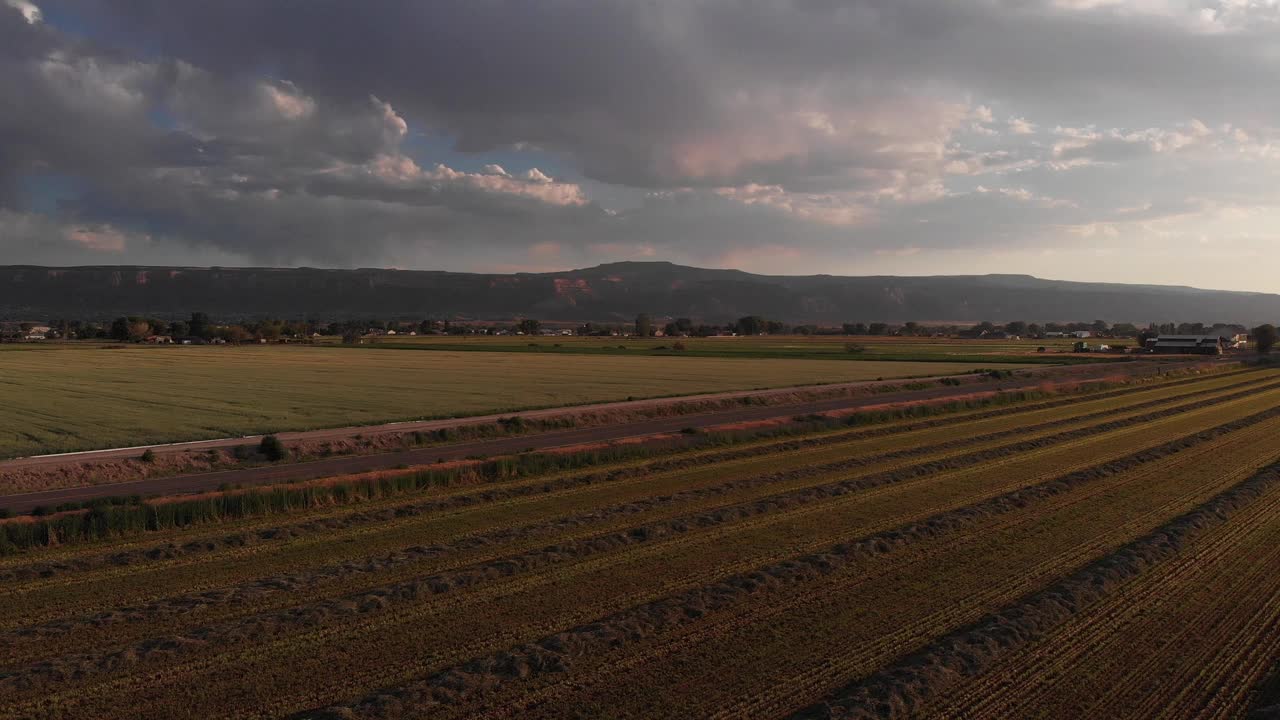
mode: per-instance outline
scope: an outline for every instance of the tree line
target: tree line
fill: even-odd
[[[1276,343],[1274,326],[1268,323],[1251,329],[1232,323],[1151,323],[1142,328],[1130,323],[1110,324],[1101,320],[1069,323],[1012,321],[1000,324],[984,321],[972,325],[871,322],[844,323],[839,327],[787,323],[757,315],[744,316],[729,324],[695,323],[691,318],[675,318],[662,323],[643,312],[630,324],[586,322],[567,330],[578,336],[703,337],[722,335],[755,336],[762,335],[935,336],[986,337],[996,335],[1040,338],[1052,333],[1070,334],[1085,331],[1096,337],[1135,338],[1139,345],[1158,335],[1204,335],[1216,328],[1226,328],[1237,334],[1250,334],[1259,348],[1271,349]],[[220,323],[212,321],[206,312],[193,312],[187,320],[168,320],[138,316],[121,316],[108,323],[62,319],[50,320],[48,337],[139,342],[156,336],[233,343],[304,339],[319,335],[339,337],[352,344],[371,334],[462,335],[537,335],[543,332],[543,322],[533,318],[522,318],[512,323],[481,323],[431,319],[417,321],[395,320],[350,320],[340,321],[259,319]],[[18,336],[36,326],[32,323],[9,324],[5,327],[10,336]]]

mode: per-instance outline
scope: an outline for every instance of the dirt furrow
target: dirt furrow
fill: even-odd
[[[1019,428],[905,450],[887,457],[909,457],[972,443],[996,440],[1136,411],[1165,404],[1187,402],[1202,396],[1227,392],[1265,383],[1269,377],[1245,371],[1246,378],[1226,376],[1239,381],[1217,387],[1223,376],[1181,380],[1150,387],[1130,388],[1030,405],[913,422],[904,425],[828,434],[812,438],[791,439],[681,458],[660,460],[637,467],[576,474],[544,483],[501,487],[487,486],[484,490],[442,498],[406,502],[382,509],[349,511],[342,515],[266,527],[184,543],[168,542],[70,560],[36,561],[26,564],[0,565],[0,582],[7,582],[0,595],[16,590],[23,581],[49,580],[62,575],[113,567],[122,568],[148,562],[170,562],[179,558],[245,548],[264,543],[291,541],[307,535],[316,535],[432,513],[597,484],[763,456],[796,451],[952,425],[1103,400],[1138,393],[1161,392],[1186,385],[1210,383],[1216,386],[1174,397],[1163,397],[1127,406],[1053,420]]]
[[[745,479],[605,509],[590,514],[562,519],[545,526],[515,528],[464,538],[452,543],[416,547],[376,560],[340,564],[311,574],[265,577],[242,586],[192,593],[137,607],[122,608],[81,618],[18,628],[0,636],[14,642],[23,639],[47,639],[86,628],[121,623],[153,622],[160,617],[206,612],[210,607],[231,604],[248,604],[266,594],[300,591],[324,582],[354,575],[379,573],[395,567],[489,545],[498,545],[539,531],[562,530],[587,525],[615,516],[628,516],[695,498],[721,496],[748,488],[845,471],[881,460],[913,456],[914,450]],[[545,564],[535,558],[551,558],[550,562],[560,562],[631,544],[651,541],[676,533],[717,525],[882,485],[931,476],[937,472],[1015,458],[1018,452],[1177,415],[1181,406],[1123,420],[963,456],[952,461],[940,461],[857,479],[828,483],[758,500],[749,504],[725,507],[694,516],[674,518],[666,522],[630,528],[614,535],[583,539],[578,547],[561,543],[554,548],[520,556],[494,559],[490,568],[500,568],[497,578]],[[494,572],[480,565],[457,570],[468,586],[478,578],[495,578]],[[408,584],[439,584],[441,577],[417,578]],[[1213,401],[1227,402],[1234,394]]]
[[[909,526],[829,548],[824,552],[788,560],[651,603],[476,660],[350,704],[300,717],[383,717],[392,706],[420,712],[460,705],[506,682],[548,672],[562,672],[589,650],[626,645],[693,621],[709,613],[718,612],[747,597],[820,578],[851,562],[894,552],[913,543],[942,536],[973,524],[979,519],[1025,506],[1029,502],[1062,493],[1090,480],[1107,476],[1279,415],[1280,409],[1273,409],[1115,461],[972,506],[942,514]]]
[[[1008,653],[1028,646],[1088,607],[1111,596],[1156,567],[1177,557],[1191,542],[1226,523],[1280,484],[1280,464],[1276,464],[1207,502],[1204,506],[1176,519],[1155,532],[1098,561],[1032,597],[905,658],[894,665],[838,691],[819,704],[796,713],[793,718],[892,718],[913,716],[959,682],[979,675]]]

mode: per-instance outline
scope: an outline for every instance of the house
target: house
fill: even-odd
[[[1152,352],[1158,354],[1182,354],[1219,355],[1223,353],[1228,344],[1226,339],[1220,336],[1208,335],[1162,335],[1147,341],[1147,348]]]
[[[1047,339],[1056,339],[1065,337],[1066,334],[1064,332],[1056,331],[1052,331],[1043,333],[1043,337]]]
[[[1078,339],[1086,339],[1092,337],[1092,331],[1074,331],[1071,335]]]
[[[1248,334],[1243,332],[1240,328],[1228,326],[1216,326],[1208,331],[1205,335],[1221,337],[1225,340],[1227,348],[1240,349],[1247,348],[1250,338]]]
[[[202,345],[206,343],[205,339],[203,337],[195,336],[181,336],[173,339],[174,343],[182,345]]]
[[[144,338],[143,342],[149,344],[173,344],[173,340],[171,336],[163,335],[151,335]]]

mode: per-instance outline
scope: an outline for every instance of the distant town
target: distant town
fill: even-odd
[[[1276,331],[1270,323],[1251,329],[1239,324],[1152,323],[1143,328],[1131,323],[1110,324],[1104,321],[1062,323],[1013,321],[1001,324],[982,322],[971,325],[909,323],[845,323],[838,327],[809,324],[793,325],[759,316],[745,316],[729,324],[696,323],[688,318],[655,318],[642,313],[631,323],[568,323],[522,318],[505,323],[429,319],[351,320],[338,322],[278,320],[271,319],[216,322],[205,313],[195,312],[186,321],[126,316],[107,322],[59,319],[43,322],[0,322],[0,342],[93,341],[163,345],[302,343],[337,337],[344,344],[365,344],[390,339],[425,336],[610,337],[640,338],[655,337],[689,338],[783,335],[815,336],[922,337],[1009,341],[1074,339],[1074,352],[1185,354],[1219,354],[1246,349],[1255,338],[1269,349]]]

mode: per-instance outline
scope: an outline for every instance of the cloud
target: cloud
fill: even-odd
[[[1257,239],[1266,211],[1235,219],[1212,208],[1274,208],[1280,144],[1275,2],[1121,0],[856,0],[848,3],[566,2],[401,3],[371,13],[358,4],[314,3],[305,14],[270,4],[176,0],[4,0],[0,12],[0,204],[11,229],[0,245],[15,261],[51,258],[228,258],[254,263],[476,267],[593,262],[633,256],[768,267],[771,254],[795,270],[861,269],[864,258],[914,271],[938,257],[969,257],[977,268],[1001,252],[1053,250],[1085,273],[1093,263],[1080,241],[1118,243],[1163,232],[1191,275],[1203,272],[1200,237],[1213,234],[1208,218]]]
[[[124,234],[108,225],[93,228],[89,227],[76,227],[64,229],[64,236],[67,240],[88,250],[109,253],[121,253],[126,249],[128,242]]]
[[[42,21],[43,17],[39,8],[33,3],[28,0],[5,0],[5,4],[10,8],[19,12],[27,23],[33,25]]]

